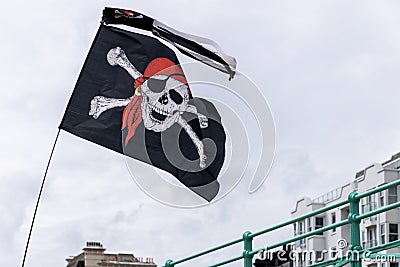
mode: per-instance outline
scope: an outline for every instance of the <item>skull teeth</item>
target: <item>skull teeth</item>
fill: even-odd
[[[153,106],[152,109],[153,111],[157,111],[156,112],[166,116],[170,115],[167,113],[167,112],[159,108]]]
[[[162,110],[158,108],[154,107],[153,107],[150,114],[151,119],[159,124],[164,122],[165,120],[168,116],[168,114]]]

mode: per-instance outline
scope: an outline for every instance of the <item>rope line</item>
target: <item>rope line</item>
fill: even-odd
[[[22,267],[24,267],[27,253],[32,232],[39,204],[44,186],[47,174],[50,164],[55,148],[60,132],[60,130],[59,128],[53,145],[49,159],[45,170],[40,189],[37,200],[36,205],[33,216],[28,237],[25,248],[25,250],[22,263]]]

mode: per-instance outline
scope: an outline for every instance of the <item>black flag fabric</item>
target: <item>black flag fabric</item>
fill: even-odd
[[[182,69],[174,52],[155,38],[104,25],[100,26],[80,74],[61,123],[60,128],[77,136],[133,158],[145,162],[170,173],[191,190],[209,202],[217,195],[219,189],[218,176],[225,159],[225,134],[218,111],[212,103],[204,99],[193,97]]]

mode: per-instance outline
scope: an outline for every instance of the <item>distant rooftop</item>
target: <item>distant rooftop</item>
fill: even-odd
[[[400,151],[399,153],[392,155],[392,157],[388,160],[382,163],[383,167],[384,166],[392,162],[393,161],[398,160],[396,159],[400,159]]]
[[[380,164],[385,168],[388,169],[400,169],[400,152],[393,155],[392,155],[390,159]],[[364,176],[365,172],[365,169],[358,171],[355,176],[355,180],[356,179],[360,177]]]
[[[326,203],[340,198],[342,193],[342,187],[333,190],[329,192],[314,199],[313,202],[316,203],[326,204]],[[393,155],[392,155],[390,159],[380,164],[385,168],[390,169],[400,169],[400,152]],[[355,179],[364,176],[365,172],[365,169],[358,171],[355,175]]]
[[[96,266],[118,266],[123,267],[127,266],[146,267],[156,267],[153,258],[147,258],[137,257],[130,253],[105,253],[105,249],[102,244],[103,243],[90,241],[91,242],[86,242],[86,246],[83,248],[83,252],[75,256],[71,256],[66,259],[67,263],[67,267],[78,267],[85,266],[89,267]],[[87,261],[90,257],[90,263]],[[89,257],[86,256],[89,255]]]

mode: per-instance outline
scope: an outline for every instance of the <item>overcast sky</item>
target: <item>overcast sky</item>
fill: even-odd
[[[212,205],[196,209],[178,209],[161,204],[144,194],[131,179],[122,156],[64,132],[60,136],[52,162],[31,241],[26,267],[64,266],[66,256],[79,254],[86,241],[101,241],[110,252],[132,252],[138,256],[155,258],[157,264],[162,265],[167,258],[176,259],[238,237],[246,230],[255,231],[288,219],[297,199],[306,196],[315,197],[352,180],[356,172],[374,162],[382,162],[400,150],[399,96],[400,68],[400,4],[396,1],[235,1],[98,1],[44,1],[2,1],[0,22],[1,74],[0,120],[2,124],[0,144],[0,266],[20,266],[40,183],[60,120],[100,20],[101,12],[104,6],[124,7],[140,11],[180,30],[213,39],[238,60],[238,69],[257,83],[267,98],[275,118],[277,139],[276,157],[270,175],[260,190],[251,195],[247,193],[248,183],[241,183],[231,194]],[[188,266],[206,265],[242,252],[238,247]],[[256,248],[290,235],[291,228],[265,238],[256,239]]]

